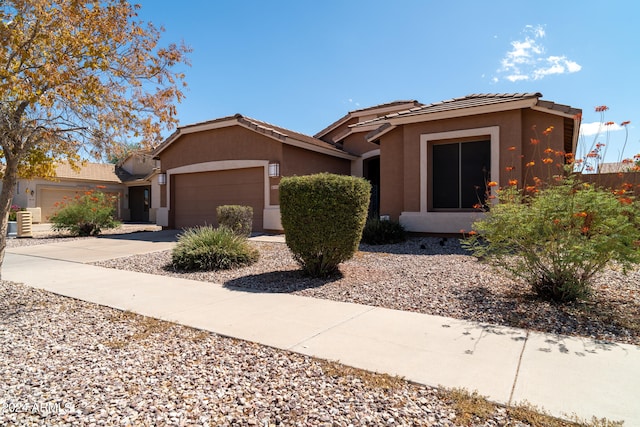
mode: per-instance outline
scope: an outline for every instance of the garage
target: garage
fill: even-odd
[[[264,190],[264,168],[260,167],[253,168],[247,168],[206,172],[179,174],[171,176],[171,200],[173,224],[173,228],[184,228],[208,224],[217,226],[216,207],[223,205],[240,205],[251,206],[254,212],[253,221],[253,231],[263,231]]]
[[[56,189],[48,188],[43,190],[39,193],[41,199],[38,203],[41,209],[42,220],[48,222],[49,218],[61,207],[55,204],[60,204],[66,200],[72,200],[78,194],[82,194],[81,190],[64,188]]]
[[[75,186],[71,188],[67,187],[61,187],[57,188],[53,187],[44,188],[40,187],[38,194],[39,199],[36,204],[41,208],[42,221],[48,222],[51,216],[59,210],[64,202],[72,200],[76,198],[76,196],[81,196],[85,194],[85,192],[91,190],[90,188]],[[120,218],[119,199],[120,201],[121,196],[119,192],[100,190],[108,197],[113,197],[114,201],[113,205],[116,218]]]

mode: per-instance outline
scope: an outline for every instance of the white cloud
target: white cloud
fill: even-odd
[[[575,62],[567,59],[563,57],[567,66],[568,71],[571,73],[577,72],[581,70],[582,68],[582,66]]]
[[[514,75],[510,75],[506,76],[506,79],[512,82],[514,82],[522,80],[528,80],[529,78],[528,76],[520,74],[512,74]],[[497,82],[499,78],[495,78],[495,82]]]
[[[524,30],[528,30],[532,32],[537,38],[541,38],[545,36],[546,34],[544,27],[543,27],[539,25],[534,27],[533,25],[526,25]]]
[[[620,131],[625,128],[616,123],[607,125],[601,122],[591,122],[589,123],[582,123],[580,127],[580,135],[584,137],[593,136],[599,133],[603,134],[608,131],[611,132],[616,131]]]
[[[580,71],[582,67],[574,61],[569,60],[564,56],[551,56],[540,60],[540,68],[534,69],[532,75],[534,80],[541,79],[548,75],[571,73]],[[547,63],[546,67],[541,64]]]
[[[501,66],[498,70],[498,74],[512,82],[527,80],[536,80],[541,79],[549,75],[572,73],[580,71],[582,67],[576,62],[567,58],[565,55],[551,55],[545,56],[545,48],[540,40],[546,36],[546,32],[543,26],[536,26],[528,25],[523,29],[524,39],[518,40],[511,42],[511,48],[500,61]],[[499,77],[495,77],[496,81]]]

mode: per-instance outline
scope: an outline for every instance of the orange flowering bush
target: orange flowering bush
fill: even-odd
[[[587,298],[591,292],[591,282],[594,276],[601,271],[612,261],[618,262],[625,271],[634,264],[640,263],[640,207],[631,195],[628,201],[622,202],[616,194],[593,185],[580,182],[573,177],[568,177],[558,184],[545,187],[531,195],[523,197],[522,191],[514,187],[501,190],[499,194],[500,203],[494,205],[484,218],[475,222],[473,226],[477,233],[464,240],[463,244],[477,256],[502,269],[515,278],[524,279],[541,298],[562,302]]]
[[[598,130],[592,142],[576,163],[576,170],[580,172],[591,173],[597,173],[601,171],[602,163],[606,157],[607,151],[610,145],[610,130],[616,123],[612,121],[604,121],[605,113],[610,108],[605,105],[595,107],[595,111],[600,114],[600,118]],[[625,132],[625,137],[617,161],[618,164],[622,164],[624,172],[636,172],[640,171],[640,155],[636,154],[633,159],[625,156],[629,134],[628,127],[632,122],[627,120],[619,123],[619,127],[623,128]],[[603,143],[600,138],[605,138]]]
[[[561,302],[587,298],[591,294],[593,277],[612,262],[617,262],[625,271],[640,262],[640,203],[633,194],[633,184],[623,184],[621,188],[614,190],[582,181],[574,171],[573,156],[552,149],[548,141],[545,151],[538,151],[541,140],[533,137],[530,141],[542,158],[541,163],[547,170],[545,180],[533,175],[529,172],[535,165],[535,160],[525,161],[525,172],[521,188],[517,178],[508,179],[509,186],[498,190],[498,201],[484,217],[473,224],[474,231],[461,243],[478,257],[498,267],[513,277],[524,280],[541,298]],[[549,126],[542,134],[548,138],[554,130]],[[508,166],[507,172],[513,171],[514,167]]]
[[[59,231],[64,230],[69,231],[72,235],[83,236],[99,235],[102,229],[116,228],[120,223],[114,218],[115,210],[115,203],[118,197],[108,195],[102,192],[98,192],[91,190],[77,195],[74,199],[66,200],[59,204],[60,208],[50,219],[55,231]]]

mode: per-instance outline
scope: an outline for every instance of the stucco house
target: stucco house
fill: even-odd
[[[161,164],[161,182],[165,183],[160,191],[160,206],[157,212],[157,224],[173,228],[181,228],[207,224],[217,225],[216,206],[228,204],[238,204],[252,206],[254,212],[253,231],[281,231],[278,186],[281,176],[305,175],[324,171],[339,174],[350,174],[350,164],[359,157],[321,140],[237,114],[231,116],[179,128],[153,152]]]
[[[157,224],[171,228],[181,228],[204,224],[217,225],[215,207],[222,204],[240,204],[253,206],[254,212],[254,231],[282,231],[277,193],[280,177],[325,172],[363,176],[373,184],[372,212],[399,221],[411,232],[456,233],[470,225],[482,213],[472,207],[483,198],[487,182],[495,181],[504,186],[512,178],[522,183],[527,177],[542,176],[546,170],[539,165],[529,169],[530,175],[524,173],[525,163],[531,160],[534,148],[530,143],[535,128],[545,129],[551,126],[556,130],[548,136],[550,146],[557,151],[574,152],[578,137],[580,109],[543,100],[541,93],[513,93],[509,94],[476,94],[425,105],[413,100],[393,102],[350,112],[312,137],[237,114],[232,116],[181,127],[151,153],[160,161],[159,200],[156,216]]]
[[[51,179],[36,178],[32,179],[19,179],[16,184],[16,189],[13,203],[32,212],[34,222],[47,222],[49,218],[58,208],[57,204],[66,198],[70,199],[89,190],[98,190],[117,197],[116,215],[119,219],[138,222],[156,222],[152,196],[153,190],[159,195],[159,187],[156,177],[157,173],[156,162],[148,152],[136,152],[129,155],[117,164],[84,163],[76,170],[66,163],[56,165],[55,178]]]

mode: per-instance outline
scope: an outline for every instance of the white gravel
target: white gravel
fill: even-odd
[[[490,415],[467,422],[460,421],[447,397],[436,389],[319,360],[75,300],[12,283],[0,282],[0,425],[30,426],[87,425],[169,425],[346,426],[350,425],[481,426],[526,426],[497,406]],[[375,247],[362,246],[354,259],[341,265],[341,277],[322,281],[302,277],[285,244],[252,242],[262,254],[259,263],[239,270],[203,273],[181,273],[170,269],[170,250],[98,263],[102,266],[202,280],[202,286],[233,286],[269,292],[284,292],[521,327],[640,344],[640,302],[638,292],[640,270],[625,277],[613,270],[599,277],[593,302],[562,307],[534,300],[526,287],[504,278],[463,252],[456,239],[415,238],[402,245]],[[47,239],[17,239],[9,245],[43,244]]]
[[[594,295],[591,301],[562,305],[538,301],[527,286],[509,279],[492,268],[470,256],[461,248],[458,239],[412,238],[403,244],[383,246],[362,245],[353,259],[340,266],[341,276],[327,280],[312,279],[303,276],[285,244],[252,242],[260,252],[260,260],[254,265],[232,271],[198,272],[178,272],[171,268],[171,251],[165,251],[96,263],[102,266],[192,279],[219,285],[270,292],[284,292],[339,301],[350,302],[523,328],[545,332],[590,337],[595,339],[640,345],[640,268],[625,275],[610,269],[597,278]]]
[[[0,425],[7,426],[114,426],[140,425],[211,426],[348,426],[353,425],[456,426],[456,411],[437,389],[409,383],[400,379],[366,372],[292,353],[233,339],[60,296],[14,283],[0,282]],[[498,407],[484,419],[475,419],[474,426],[519,426],[526,425],[511,419],[504,408]]]

